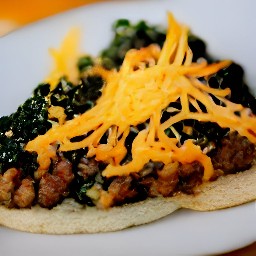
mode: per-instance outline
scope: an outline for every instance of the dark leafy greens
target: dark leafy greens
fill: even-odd
[[[102,51],[101,55],[103,66],[109,69],[114,68],[119,68],[123,61],[125,55],[128,50],[132,48],[137,49],[147,46],[153,43],[160,45],[162,47],[166,37],[165,31],[163,28],[156,26],[149,26],[145,21],[141,21],[135,24],[131,24],[129,20],[124,19],[120,19],[115,22],[113,26],[114,34],[114,40],[110,43],[109,47]]]
[[[48,104],[46,100],[41,96],[35,95],[27,100],[19,107],[17,111],[9,116],[5,116],[0,118],[0,128],[1,126],[0,135],[0,173],[4,172],[7,168],[14,167],[19,168],[25,173],[32,174],[36,170],[38,166],[36,160],[36,155],[30,153],[25,151],[23,147],[25,143],[41,134],[43,134],[51,127],[51,123],[48,120],[48,111],[47,113]]]

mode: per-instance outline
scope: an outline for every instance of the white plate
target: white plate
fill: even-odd
[[[82,45],[82,50],[94,54],[107,45],[111,37],[110,29],[113,21],[119,18],[126,18],[136,21],[143,18],[153,23],[166,24],[166,12],[171,10],[179,20],[189,25],[194,33],[202,37],[208,42],[210,52],[222,59],[231,58],[239,62],[245,67],[247,80],[256,91],[255,55],[256,39],[254,31],[256,20],[254,13],[256,2],[252,0],[218,0],[212,1],[198,0],[145,1],[119,1],[88,6],[52,17],[19,30],[4,37],[0,38],[0,84],[2,92],[0,96],[0,116],[8,114],[15,110],[30,94],[32,90],[49,72],[51,65],[51,60],[48,54],[48,47],[58,47],[64,36],[71,27],[79,26],[83,32]],[[70,255],[164,255],[199,255],[216,254],[236,249],[256,241],[256,211],[255,202],[245,205],[219,211],[203,213],[185,210],[181,210],[154,223],[113,233],[86,235],[58,236],[38,235],[19,232],[4,228],[0,228],[0,254],[12,256],[18,253],[22,255]]]

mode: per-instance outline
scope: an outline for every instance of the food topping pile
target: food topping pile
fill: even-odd
[[[77,34],[73,31],[64,41],[60,51],[52,51],[56,66],[48,78],[34,90],[33,94],[13,115],[0,117],[0,202],[8,207],[30,207],[37,204],[43,207],[52,208],[69,196],[82,204],[105,209],[116,205],[120,205],[158,196],[169,197],[181,192],[192,194],[195,187],[203,183],[215,180],[220,176],[247,170],[254,164],[256,156],[256,101],[244,81],[242,67],[228,60],[216,61],[207,54],[205,42],[190,33],[188,27],[178,23],[173,16],[169,13],[167,31],[160,27],[148,25],[145,21],[141,21],[134,25],[127,20],[119,20],[113,25],[115,36],[109,47],[96,58],[87,55],[78,57],[76,43]]]

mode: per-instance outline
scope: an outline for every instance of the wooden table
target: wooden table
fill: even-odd
[[[45,17],[76,7],[95,2],[105,1],[103,0],[46,0],[40,1],[22,0],[0,0],[0,36],[21,26]],[[251,245],[241,249],[228,253],[221,255],[224,256],[256,256],[256,242]]]

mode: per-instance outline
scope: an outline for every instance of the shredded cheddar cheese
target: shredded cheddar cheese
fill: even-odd
[[[52,91],[56,86],[58,82],[61,77],[66,76],[71,82],[75,83],[78,81],[78,77],[77,60],[79,56],[79,51],[78,47],[80,39],[80,32],[78,29],[74,28],[70,30],[68,34],[63,41],[63,42],[59,50],[53,49],[54,48],[49,49],[50,54],[52,57],[54,61],[54,67],[47,78],[46,77],[45,82],[49,83]]]
[[[37,152],[38,156],[39,170],[48,170],[52,159],[56,156],[56,149],[53,145],[59,144],[59,151],[68,151],[83,148],[88,148],[87,157],[94,157],[99,161],[103,161],[108,164],[103,173],[105,177],[128,175],[132,172],[137,172],[143,169],[144,165],[150,161],[158,161],[169,164],[177,161],[181,163],[191,163],[198,160],[204,167],[204,180],[209,180],[213,174],[213,167],[210,158],[191,140],[187,140],[183,145],[179,145],[179,133],[173,129],[176,138],[169,138],[164,131],[169,128],[174,129],[173,125],[181,120],[192,119],[204,122],[208,121],[217,123],[222,127],[226,127],[237,131],[240,135],[245,136],[252,142],[256,144],[256,119],[249,110],[239,104],[235,104],[224,98],[230,94],[230,89],[214,89],[197,79],[214,74],[219,70],[228,66],[231,62],[227,61],[211,64],[206,62],[196,63],[191,62],[193,54],[188,45],[188,28],[176,22],[173,16],[168,14],[168,28],[166,42],[161,50],[156,44],[139,50],[129,50],[119,71],[114,70],[108,71],[98,66],[91,69],[92,74],[99,74],[106,80],[101,96],[93,108],[73,119],[54,126],[45,134],[37,137],[26,145],[26,150]],[[125,164],[120,164],[125,157],[127,152],[125,145],[125,140],[134,126],[145,122],[150,119],[148,126],[137,134],[132,145],[132,160]],[[182,110],[173,110],[177,113],[162,123],[160,121],[163,111],[167,109],[170,103],[178,100],[181,102]],[[222,106],[214,104],[211,94],[223,102]],[[70,139],[85,134],[84,140],[74,142]],[[107,144],[101,144],[100,140],[105,133],[108,137]],[[192,113],[189,108],[189,104],[193,105],[197,111]],[[206,112],[201,110],[198,102],[205,106]]]
[[[48,110],[48,115],[51,120],[51,118],[55,118],[59,121],[57,122],[62,125],[65,122],[66,116],[64,108],[63,108],[59,106],[51,106]]]

